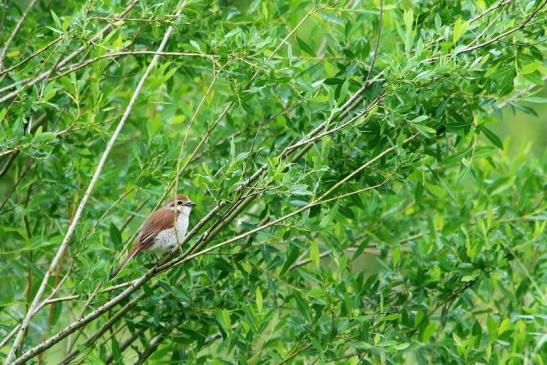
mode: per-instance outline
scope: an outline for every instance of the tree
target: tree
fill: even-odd
[[[513,157],[491,127],[503,107],[535,112],[524,103],[544,87],[544,1],[312,1],[244,2],[156,1],[50,2],[33,0],[4,6],[0,76],[0,159],[2,266],[0,329],[4,362],[70,362],[305,363],[544,363],[545,264],[545,160],[528,156],[526,148]],[[192,217],[192,229],[179,250],[159,260],[139,256],[111,283],[107,277],[132,243],[145,216],[175,192],[186,192],[198,205]]]

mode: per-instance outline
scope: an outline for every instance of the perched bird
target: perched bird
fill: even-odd
[[[189,216],[195,204],[186,195],[177,195],[176,198],[170,201],[161,208],[154,212],[148,217],[138,235],[134,246],[116,270],[111,273],[110,279],[114,278],[134,256],[143,251],[163,253],[171,250],[184,239],[189,225]]]

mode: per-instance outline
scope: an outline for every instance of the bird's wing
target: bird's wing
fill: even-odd
[[[149,217],[145,222],[139,234],[138,239],[138,244],[141,250],[146,249],[153,245],[155,237],[162,231],[173,227],[176,219],[175,212],[174,210],[167,208],[161,208],[154,212]]]

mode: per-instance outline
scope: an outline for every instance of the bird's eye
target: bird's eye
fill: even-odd
[[[177,205],[181,205],[184,203],[182,201],[178,200],[177,203]]]

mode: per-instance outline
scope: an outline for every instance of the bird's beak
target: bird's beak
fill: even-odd
[[[192,202],[188,202],[186,205],[190,207],[195,207],[196,205],[196,204]]]

